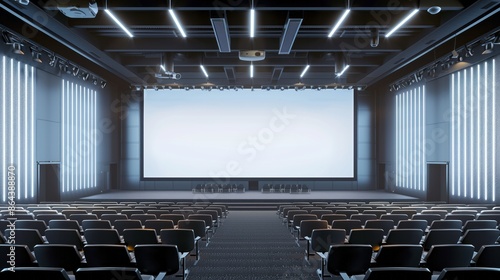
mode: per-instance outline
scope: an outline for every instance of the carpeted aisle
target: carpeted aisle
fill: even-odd
[[[204,247],[202,242],[201,258],[196,266],[192,266],[192,260],[188,261],[190,272],[188,279],[214,279],[223,280],[236,279],[240,280],[249,279],[318,279],[314,270],[319,266],[313,259],[309,265],[304,259],[305,240],[299,249],[296,244],[294,239],[285,226],[281,222],[274,211],[232,211],[212,239],[208,247]]]

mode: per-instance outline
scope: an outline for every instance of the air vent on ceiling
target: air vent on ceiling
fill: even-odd
[[[96,1],[92,0],[75,0],[65,1],[57,0],[56,5],[59,11],[67,17],[72,18],[95,18],[98,12],[98,7]]]

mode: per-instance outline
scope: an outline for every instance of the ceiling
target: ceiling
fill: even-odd
[[[68,18],[57,9],[57,3],[88,2],[71,0],[33,1],[26,6],[12,0],[5,0],[0,3],[0,16],[4,19],[2,24],[14,33],[21,34],[28,40],[104,77],[113,76],[129,84],[142,86],[165,85],[198,86],[202,85],[229,86],[293,86],[299,84],[318,86],[329,85],[348,85],[364,87],[385,81],[390,82],[420,68],[466,44],[498,29],[500,0],[471,1],[461,0],[370,0],[333,1],[319,0],[269,0],[265,1],[235,0],[186,0],[158,1],[120,0],[96,1],[99,10],[95,18]],[[211,20],[227,24],[230,52],[219,47]],[[287,37],[285,41],[293,42],[290,52],[280,48],[280,41],[286,30],[285,25],[290,20],[290,25],[301,23],[296,36]],[[265,60],[250,62],[238,59],[241,50],[265,50]],[[181,75],[181,79],[176,80],[154,77],[160,70],[160,64]],[[417,14],[387,39],[386,34],[414,9],[420,10]],[[134,34],[131,39],[104,11],[106,6]],[[185,30],[187,37],[182,37],[168,12],[171,6]],[[332,37],[328,38],[329,33],[349,5],[351,11]],[[250,10],[253,5],[256,15],[254,39],[249,37]],[[341,77],[336,76],[336,63],[339,69],[348,63],[349,67]],[[426,10],[433,5],[439,5],[441,11],[433,16]],[[380,33],[378,46],[370,46],[374,32]],[[205,77],[199,65],[204,65],[209,77]],[[254,76],[250,79],[250,63],[254,68]],[[307,73],[300,77],[306,65],[310,65]]]

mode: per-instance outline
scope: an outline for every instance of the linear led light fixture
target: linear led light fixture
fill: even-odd
[[[343,14],[339,20],[332,29],[328,35],[328,39],[329,37],[330,39],[337,30],[346,18],[349,13],[350,13],[350,9],[346,9]]]
[[[291,49],[293,44],[295,40],[303,19],[301,18],[289,18],[286,23],[284,29],[283,34],[280,39],[280,46],[278,54],[290,54]]]
[[[174,21],[178,30],[181,34],[182,37],[186,38],[187,36],[182,27],[182,26],[176,16],[173,10],[174,9],[170,9],[168,10],[170,15]]]
[[[255,32],[255,10],[252,8],[250,11],[250,38],[254,38]]]
[[[343,75],[345,71],[349,68],[350,65],[346,65],[343,69],[338,75],[337,73],[337,77],[339,77]]]
[[[118,18],[116,18],[110,10],[106,8],[105,11],[118,26],[122,28],[122,29],[128,36],[132,38],[133,36],[133,34],[122,24]]]
[[[209,77],[207,72],[203,65],[200,65],[200,67],[202,71],[206,77],[207,79]]]
[[[162,64],[160,65],[161,71],[162,69],[165,73],[166,71],[165,66]]]
[[[250,78],[253,78],[254,76],[254,69],[253,64],[250,64]]]
[[[214,32],[219,49],[220,52],[225,53],[231,52],[230,41],[229,31],[227,22],[225,18],[210,18]]]
[[[310,66],[309,64],[307,65],[306,66],[300,75],[300,79],[301,78],[305,75],[308,70]]]
[[[387,38],[388,38],[404,24],[408,21],[420,10],[417,9],[415,9],[408,15],[399,23],[391,30],[384,36]]]

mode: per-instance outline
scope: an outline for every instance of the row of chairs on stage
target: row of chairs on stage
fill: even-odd
[[[242,193],[246,190],[243,184],[222,184],[209,183],[205,184],[197,184],[192,190],[193,193]]]
[[[266,184],[262,186],[261,191],[263,193],[310,193],[311,189],[305,184]]]

